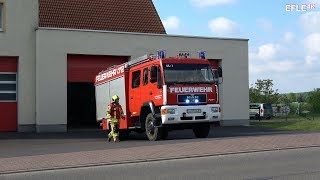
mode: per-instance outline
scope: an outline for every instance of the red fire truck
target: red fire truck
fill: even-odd
[[[110,129],[106,115],[106,110],[111,101],[112,95],[118,95],[126,117],[120,121],[120,137],[126,137],[130,131],[145,132],[149,140],[153,141],[161,139],[165,139],[168,135],[168,131],[180,129],[192,129],[196,137],[200,138],[204,138],[208,136],[211,124],[220,122],[221,116],[220,106],[218,103],[218,91],[214,76],[209,61],[205,59],[205,52],[200,52],[198,58],[191,58],[189,52],[181,52],[175,57],[165,57],[165,51],[158,51],[157,55],[147,55],[113,67],[99,73],[95,78],[97,121],[101,123],[104,131]]]

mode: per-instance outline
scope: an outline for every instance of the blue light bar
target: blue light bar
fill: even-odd
[[[165,58],[165,51],[161,50],[162,51],[158,51],[158,57],[161,58]]]
[[[199,58],[204,59],[205,59],[205,51],[200,51],[199,54]]]

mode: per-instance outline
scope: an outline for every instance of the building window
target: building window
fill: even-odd
[[[17,101],[17,82],[16,73],[10,73],[0,72],[0,102]]]
[[[0,2],[0,31],[3,31],[3,20],[4,22],[3,18],[4,20],[3,16],[4,18],[3,11],[3,3]]]

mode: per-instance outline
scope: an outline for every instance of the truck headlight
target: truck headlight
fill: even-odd
[[[162,109],[161,113],[162,115],[171,114],[175,114],[175,109]]]
[[[170,114],[175,114],[175,109],[167,109],[167,113]]]
[[[219,112],[219,108],[217,107],[211,107],[211,111],[214,113],[215,113]]]

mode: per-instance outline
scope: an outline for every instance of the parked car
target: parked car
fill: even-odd
[[[249,107],[250,119],[271,119],[273,115],[273,112],[272,105],[267,103],[250,103]]]

